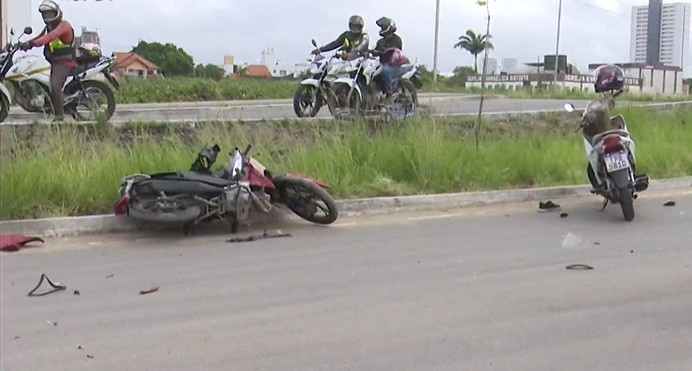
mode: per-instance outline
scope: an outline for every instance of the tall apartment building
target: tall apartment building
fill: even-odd
[[[666,65],[684,68],[688,58],[690,31],[690,16],[691,8],[690,3],[671,3],[663,4],[662,0],[649,0],[649,4],[644,6],[636,6],[632,8],[631,29],[630,56],[631,62],[652,65],[660,63]]]
[[[100,39],[98,31],[89,31],[86,27],[82,26],[81,29],[81,35],[75,37],[75,46],[78,47],[83,44],[90,43],[96,44],[100,46]]]

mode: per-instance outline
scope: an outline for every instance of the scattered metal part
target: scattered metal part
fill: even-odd
[[[74,290],[74,293],[72,294],[79,296],[80,295],[80,291],[78,290]]]
[[[674,201],[669,201],[665,203],[664,202],[663,206],[670,207],[676,206],[676,202]]]
[[[140,290],[139,294],[142,295],[151,293],[155,292],[159,290],[159,286],[153,286],[148,289],[142,290]]]
[[[594,268],[590,266],[583,264],[573,264],[567,266],[566,269],[571,270],[593,270]]]
[[[45,322],[50,325],[57,326],[58,324],[58,322],[54,321],[49,321],[51,320]]]
[[[634,253],[633,249],[632,251],[631,249],[631,253]]]
[[[270,233],[266,230],[264,230],[263,234],[259,235],[253,235],[246,237],[242,238],[240,237],[227,240],[226,242],[232,243],[241,242],[250,242],[262,239],[288,237],[292,237],[291,233],[283,233],[279,231],[275,233]]]
[[[106,275],[106,278],[112,278],[113,276],[113,274],[110,274]]]
[[[87,354],[86,357],[92,359],[94,358],[94,356],[89,354]]]
[[[40,280],[36,287],[30,291],[27,295],[28,296],[44,296],[54,292],[61,291],[66,289],[66,286],[62,285],[61,286],[59,282],[54,283],[47,277],[45,273],[42,273]],[[49,283],[52,288],[53,286],[53,290],[40,294],[35,294],[35,291],[40,287],[44,280],[45,280]]]
[[[15,340],[19,339],[21,336],[15,336],[14,339]]]
[[[564,212],[560,214],[560,217],[562,218],[566,218],[570,215],[568,213]]]
[[[83,350],[85,348],[81,345],[79,345],[77,349],[79,350]]]
[[[600,245],[600,242],[594,242],[594,245],[598,245],[596,246]]]

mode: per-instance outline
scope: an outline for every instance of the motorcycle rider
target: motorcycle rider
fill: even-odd
[[[624,88],[625,78],[624,70],[617,66],[612,64],[608,64],[598,67],[594,72],[595,81],[594,84],[594,92],[599,93],[616,91],[620,91]],[[603,188],[602,174],[598,174],[593,170],[598,168],[598,153],[591,153],[590,149],[593,145],[588,141],[592,138],[584,138],[585,143],[587,150],[587,155],[589,162],[588,175],[594,189]],[[635,144],[631,143],[629,149],[631,156],[631,163],[637,188],[642,187],[645,182],[646,174],[637,174],[635,163]],[[613,97],[608,97],[605,102],[608,107],[605,111],[600,111],[607,114],[614,106],[615,103]],[[609,122],[619,127],[601,129],[596,131],[623,129],[618,123],[608,117]],[[591,136],[597,133],[587,133],[587,136]],[[602,104],[599,102],[594,102],[594,104]]]
[[[342,55],[342,59],[347,60],[352,60],[366,53],[369,46],[369,35],[365,32],[363,32],[364,25],[364,21],[362,17],[358,15],[354,15],[349,18],[348,25],[349,29],[341,34],[337,39],[328,44],[313,50],[311,54],[319,54],[324,51],[330,51],[342,47],[345,53]]]
[[[402,39],[396,34],[397,28],[396,23],[392,18],[382,17],[375,22],[380,28],[379,34],[381,37],[377,42],[373,54],[379,56],[382,64],[381,76],[382,76],[385,97],[385,104],[390,104],[392,100],[392,95],[400,74],[401,66],[405,62],[405,58],[402,53]]]
[[[63,19],[63,12],[55,1],[49,0],[44,0],[40,5],[38,9],[46,26],[38,37],[28,41],[22,45],[22,49],[26,51],[34,47],[39,47],[44,46],[44,55],[47,61],[51,64],[50,83],[52,102],[55,116],[54,121],[64,121],[64,109],[63,104],[64,100],[63,87],[67,79],[77,66],[76,59],[76,54],[74,44],[74,30],[70,23]]]

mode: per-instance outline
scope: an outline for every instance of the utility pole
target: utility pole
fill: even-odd
[[[438,62],[438,55],[439,33],[439,22],[440,4],[440,0],[436,0],[436,11],[435,22],[434,51],[433,74],[433,81],[437,83],[438,68],[437,70]]]
[[[559,47],[560,37],[561,15],[562,4],[562,0],[559,0],[558,18],[557,27],[557,33],[556,50],[555,54],[554,75],[554,79],[553,81],[554,85],[557,85],[558,67]]]

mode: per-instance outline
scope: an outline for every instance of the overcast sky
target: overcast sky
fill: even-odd
[[[127,51],[140,40],[171,42],[183,47],[197,62],[221,64],[224,53],[234,55],[238,61],[259,61],[263,47],[273,47],[280,62],[293,63],[304,61],[312,48],[309,40],[314,37],[320,44],[330,41],[347,28],[348,16],[358,13],[365,18],[366,28],[375,40],[378,36],[375,20],[381,16],[389,16],[396,20],[406,55],[432,67],[434,40],[435,0],[195,0],[60,0],[67,18],[77,30],[82,26],[99,31],[104,52]],[[630,18],[631,6],[648,4],[648,0],[563,0],[560,52],[583,71],[589,62],[629,62]],[[491,4],[491,31],[495,47],[490,57],[517,58],[519,62],[535,62],[542,54],[555,54],[558,0],[494,0]],[[459,65],[472,65],[473,59],[468,53],[452,48],[455,42],[468,28],[485,33],[485,12],[474,0],[441,0],[439,56],[439,71],[446,72]],[[42,23],[36,9],[41,0],[32,0],[35,28]],[[690,75],[692,63],[687,65],[686,75]]]

